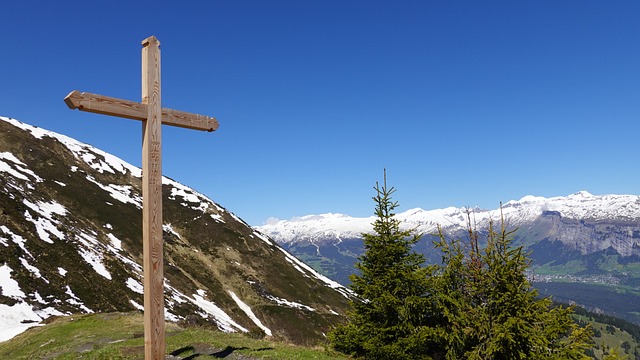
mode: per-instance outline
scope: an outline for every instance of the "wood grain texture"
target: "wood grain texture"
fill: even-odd
[[[147,114],[146,119],[143,123],[142,170],[143,198],[143,265],[145,349],[145,360],[165,359],[164,306],[162,216],[161,126],[162,122],[160,66],[160,43],[154,36],[143,40],[142,59],[142,103],[147,104]]]
[[[70,109],[78,109],[82,111],[126,118],[134,120],[146,121],[148,113],[147,104],[112,97],[74,90],[65,97],[64,101]],[[216,118],[167,108],[162,108],[162,124],[196,130],[199,130],[211,132],[217,130],[219,124]]]

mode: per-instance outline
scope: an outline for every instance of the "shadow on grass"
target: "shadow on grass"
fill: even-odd
[[[250,350],[250,348],[244,347],[238,347],[228,346],[222,350],[216,349],[207,344],[196,344],[192,346],[188,346],[175,350],[169,354],[173,356],[178,356],[181,354],[189,352],[193,352],[193,354],[189,356],[182,359],[183,360],[188,360],[195,359],[201,356],[216,358],[225,358],[230,355],[237,350]],[[272,350],[275,348],[267,347],[266,348],[252,349],[254,351],[263,351]]]

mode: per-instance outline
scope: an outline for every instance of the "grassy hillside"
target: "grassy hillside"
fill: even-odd
[[[105,313],[52,318],[45,326],[32,328],[9,341],[0,344],[0,359],[48,359],[52,360],[73,359],[144,359],[143,319],[141,313],[131,313]],[[172,323],[166,323],[166,342],[168,359],[218,358],[251,360],[256,359],[348,359],[348,358],[319,346],[315,347],[296,346],[289,343],[264,340],[256,333],[249,334],[227,333],[199,327],[184,328]],[[633,324],[603,315],[596,315],[577,308],[576,321],[583,324],[590,323],[596,335],[594,339],[595,345],[589,354],[596,359],[601,359],[608,354],[616,352],[631,360],[640,359],[640,346],[637,338],[640,337],[640,329]]]
[[[53,360],[72,359],[144,359],[143,317],[138,313],[103,313],[54,318],[44,326],[32,328],[9,341],[0,344],[0,359],[49,359]],[[166,323],[166,339],[167,355],[173,355],[172,359],[216,358],[237,359],[347,359],[337,354],[331,353],[319,346],[315,348],[303,347],[253,338],[249,335],[222,332],[203,328],[182,328],[174,324]]]
[[[144,302],[143,287],[141,213],[142,204],[140,170],[106,153],[66,137],[2,118],[0,122],[0,216],[0,265],[19,291],[0,292],[0,305],[10,306],[17,315],[9,323],[25,320],[37,321],[51,314],[72,314],[86,312],[128,312],[141,308]],[[165,177],[163,181],[163,240],[165,308],[168,318],[205,326],[216,325],[221,329],[251,332],[263,328],[277,338],[301,345],[315,345],[348,308],[350,293],[345,289],[314,272],[235,215],[202,194]],[[252,315],[260,320],[262,326],[256,325]]]

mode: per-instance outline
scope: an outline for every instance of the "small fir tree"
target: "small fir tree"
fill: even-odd
[[[337,326],[328,336],[334,349],[350,355],[375,359],[419,359],[423,357],[419,350],[420,344],[413,340],[417,328],[426,324],[428,277],[421,266],[425,258],[411,249],[421,236],[414,231],[400,229],[400,222],[395,217],[394,211],[398,205],[391,197],[396,189],[387,187],[385,174],[382,188],[377,182],[374,188],[376,194],[374,198],[376,219],[373,225],[374,234],[363,234],[365,251],[356,265],[361,275],[351,275],[351,288],[358,295],[359,300],[352,302],[353,309],[349,315],[349,323]]]

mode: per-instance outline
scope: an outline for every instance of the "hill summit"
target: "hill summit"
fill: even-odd
[[[5,340],[51,316],[98,312],[142,310],[141,170],[103,151],[60,134],[34,127],[11,118],[0,117],[0,330],[0,341]],[[341,285],[320,274],[286,251],[264,234],[252,228],[238,217],[202,194],[165,176],[163,182],[163,234],[165,257],[165,316],[167,320],[191,324],[209,325],[228,332],[255,332],[301,344],[311,344],[321,340],[331,324],[345,312],[351,293]]]

